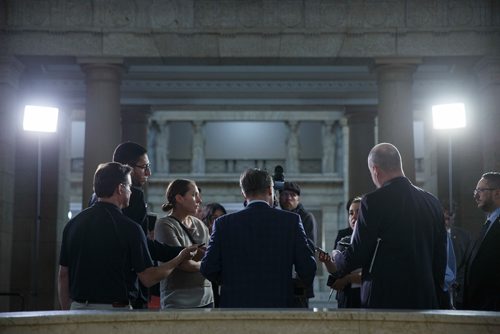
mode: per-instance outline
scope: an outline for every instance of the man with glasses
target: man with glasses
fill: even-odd
[[[197,251],[196,246],[187,248],[172,260],[154,268],[146,243],[146,239],[139,226],[120,211],[129,205],[131,193],[131,167],[114,162],[99,165],[94,175],[94,188],[97,201],[89,208],[85,209],[68,222],[64,229],[60,255],[60,264],[58,280],[59,301],[63,310],[74,309],[132,309],[129,292],[129,285],[138,279],[148,287],[167,277],[182,261],[192,258]]]
[[[147,205],[144,194],[143,187],[146,183],[151,175],[150,163],[146,149],[141,145],[134,142],[128,141],[120,144],[116,147],[113,156],[113,161],[130,166],[131,168],[131,192],[129,205],[122,210],[125,215],[141,226],[145,236],[147,236],[148,230]],[[153,261],[167,262],[179,254],[183,247],[172,247],[154,240],[147,238],[148,248]],[[140,309],[147,308],[148,297],[148,289],[137,280],[134,286],[130,287],[130,297],[134,309]],[[91,204],[95,202],[95,196],[92,197]]]
[[[465,278],[464,305],[466,309],[481,310],[500,311],[500,172],[489,172],[482,175],[473,193],[478,208],[485,212],[487,220],[483,224],[479,235],[475,242],[469,257]]]

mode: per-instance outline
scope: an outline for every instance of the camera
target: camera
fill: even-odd
[[[274,169],[274,173],[272,176],[272,177],[274,184],[274,190],[276,191],[280,191],[284,189],[284,182],[285,184],[284,175],[284,170],[282,166],[281,165],[277,165]]]

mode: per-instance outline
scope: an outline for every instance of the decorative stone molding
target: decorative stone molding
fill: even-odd
[[[22,73],[24,69],[24,65],[18,60],[14,57],[0,56],[0,84],[5,84],[10,86],[13,88],[17,88],[19,85],[19,80]]]
[[[299,111],[279,111],[243,110],[235,108],[231,110],[221,111],[217,109],[200,111],[196,110],[185,110],[173,111],[162,110],[162,107],[156,107],[152,116],[152,120],[159,122],[168,121],[190,121],[194,119],[202,120],[207,122],[210,121],[285,121],[294,120],[299,121],[303,120],[314,121],[337,120],[343,117],[343,111],[339,106],[339,110],[323,111],[313,111],[309,110]]]
[[[488,27],[498,24],[500,15],[495,10],[495,3],[490,1],[473,1],[461,0],[453,1],[419,0],[349,1],[344,0],[330,1],[246,1],[234,0],[212,1],[204,0],[200,1],[152,0],[145,1],[119,0],[68,1],[64,2],[19,0],[10,0],[7,7],[10,26],[24,28],[36,26],[54,29],[84,29],[90,27],[96,27],[110,29],[152,29],[171,32],[216,31],[258,31],[263,28],[267,30],[333,30],[338,31],[355,27],[366,28],[382,28],[407,27],[425,29],[432,27]]]

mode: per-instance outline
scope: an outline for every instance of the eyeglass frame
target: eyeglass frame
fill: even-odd
[[[131,191],[131,187],[133,185],[130,183],[120,183],[120,185],[124,186],[124,188],[129,189],[127,190]]]
[[[146,164],[141,166],[142,165],[138,165],[134,164],[134,168],[135,167],[139,168],[145,171],[148,170],[152,171],[151,170],[151,164],[149,163]]]
[[[485,191],[492,191],[500,188],[475,188],[473,191],[473,195],[475,196],[476,194],[481,193]]]

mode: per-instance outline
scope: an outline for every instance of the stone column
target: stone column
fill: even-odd
[[[115,59],[78,59],[86,76],[87,95],[86,100],[84,167],[82,187],[82,207],[86,208],[92,192],[93,176],[98,164],[111,161],[114,148],[122,141],[120,121],[121,117],[120,108],[120,90],[121,78],[123,71],[121,64],[121,60]]]
[[[286,159],[285,174],[295,174],[299,173],[299,138],[298,133],[299,121],[288,121],[287,124],[289,130],[288,134],[287,143],[287,152]]]
[[[485,57],[476,65],[475,69],[479,80],[478,97],[480,112],[480,132],[482,135],[483,161],[483,171],[500,171],[500,133],[499,129],[500,119],[500,57]]]
[[[0,253],[0,291],[10,291],[11,263],[12,254],[14,199],[14,182],[16,171],[15,167],[16,145],[16,131],[23,131],[20,127],[22,123],[22,106],[17,102],[19,94],[18,92],[19,80],[24,67],[16,58],[2,56],[0,59],[0,183],[1,187],[0,198],[0,239],[1,246]],[[0,298],[0,311],[9,311],[9,298]]]
[[[155,157],[154,163],[156,167],[156,171],[160,173],[169,173],[169,153],[170,127],[168,121],[165,121],[159,124],[155,121],[156,136],[154,145]]]
[[[417,64],[421,63],[421,59],[411,58],[386,58],[382,59],[376,59],[377,69],[376,67],[378,90],[378,100],[379,104],[378,117],[378,142],[388,142],[393,144],[397,147],[401,154],[403,162],[403,168],[406,175],[412,182],[415,182],[414,153],[413,124],[412,92],[413,76]]]
[[[334,130],[335,130],[334,126],[335,122],[330,120],[331,121],[324,121],[322,125],[322,144],[323,148],[322,163],[322,174],[333,174],[335,170],[335,159],[336,149],[335,151],[336,144],[336,140]]]
[[[194,174],[205,174],[205,155],[204,144],[203,131],[203,127],[204,121],[193,121],[192,124],[193,131],[192,150],[192,167],[191,172]]]
[[[356,106],[350,106],[346,108],[346,115],[349,135],[348,142],[348,198],[364,194],[375,189],[371,179],[367,164],[368,153],[374,145],[375,141],[375,125],[376,107]]]
[[[141,145],[146,148],[148,144],[148,121],[150,114],[150,106],[122,106],[121,111],[122,139],[122,141],[132,141],[137,143]]]

